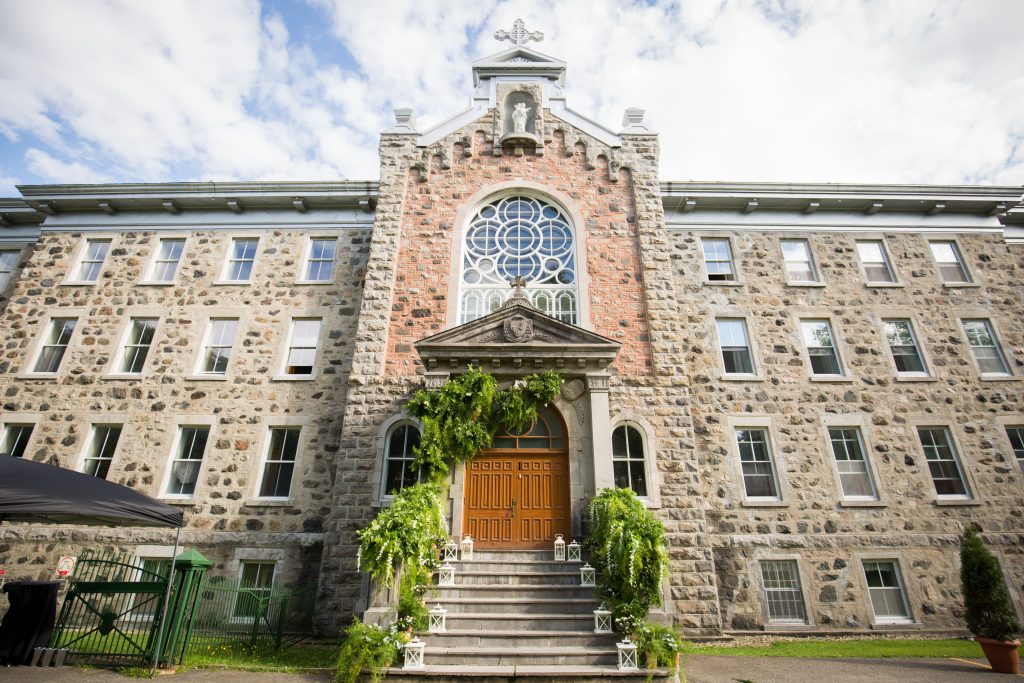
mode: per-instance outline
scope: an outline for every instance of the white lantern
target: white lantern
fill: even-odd
[[[574,561],[576,562],[581,561],[581,546],[575,539],[567,546],[568,558],[567,556],[568,561]]]
[[[458,561],[458,555],[459,545],[450,540],[444,545],[443,552],[443,561],[445,562]]]
[[[557,534],[554,543],[554,561],[565,561],[566,557],[566,545],[561,534]]]
[[[447,562],[440,567],[438,585],[445,586],[453,586],[455,583],[455,568]]]
[[[464,561],[473,559],[473,548],[474,542],[470,535],[466,534],[461,542],[462,560]]]
[[[594,617],[594,632],[603,634],[612,632],[612,613],[603,602],[599,608],[593,611]]]
[[[595,586],[596,578],[596,570],[588,562],[580,568],[581,582],[581,586]]]
[[[637,653],[637,646],[631,642],[627,636],[622,642],[616,643],[618,658],[618,670],[623,671],[634,671],[638,670]]]
[[[437,604],[436,606],[429,611],[429,631],[433,633],[442,632],[446,632],[446,609]]]
[[[404,645],[404,669],[409,669],[422,670],[424,667],[424,655],[425,643],[414,636],[412,640]]]

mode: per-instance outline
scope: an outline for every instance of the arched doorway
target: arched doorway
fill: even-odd
[[[550,406],[540,414],[536,422],[524,434],[501,434],[495,438],[493,448],[483,452],[467,464],[463,514],[463,533],[471,535],[477,548],[506,549],[532,549],[549,547],[557,533],[568,537],[571,527],[570,486],[566,429],[562,417]]]

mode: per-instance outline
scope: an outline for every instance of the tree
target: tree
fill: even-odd
[[[996,558],[987,548],[976,528],[970,526],[965,530],[961,550],[961,583],[965,607],[965,617],[968,628],[974,635],[1001,641],[1011,641],[1020,629],[1000,567]]]

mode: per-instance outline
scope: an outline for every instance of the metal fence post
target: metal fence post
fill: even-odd
[[[172,595],[172,603],[168,612],[167,638],[161,649],[160,661],[166,664],[174,664],[180,661],[187,646],[187,639],[190,634],[198,595],[201,589],[205,572],[214,564],[193,548],[180,554],[174,559],[172,576],[175,583]]]

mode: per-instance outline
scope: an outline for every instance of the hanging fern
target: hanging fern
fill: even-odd
[[[446,521],[441,505],[441,492],[439,486],[432,484],[419,484],[405,488],[396,495],[390,507],[383,508],[367,526],[358,532],[361,541],[356,564],[387,586],[391,585],[396,569],[403,565],[418,567],[427,565],[436,555],[437,550],[445,541],[448,535]]]
[[[499,393],[497,415],[501,426],[510,433],[521,433],[537,419],[539,411],[546,407],[557,395],[563,380],[557,373],[548,371],[540,374],[531,374],[516,382],[508,389]]]

